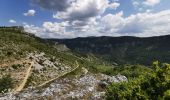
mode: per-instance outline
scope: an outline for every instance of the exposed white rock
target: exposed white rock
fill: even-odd
[[[49,66],[53,66],[51,67],[56,66],[53,64],[55,63],[48,60],[45,60],[43,63],[43,64]]]
[[[100,99],[101,100],[102,96],[104,98],[106,92],[97,92],[92,95],[94,96],[90,98],[93,100],[97,100]]]
[[[36,63],[32,66],[34,66],[35,70],[40,70],[44,68],[45,67],[39,64],[40,63]]]
[[[88,70],[86,68],[82,67],[82,74],[86,75],[88,72]]]
[[[121,75],[116,75],[115,77],[120,81],[126,81],[127,83],[128,80],[125,76]]]
[[[43,97],[46,96],[52,96],[53,94],[54,89],[52,87],[52,89],[48,87],[49,88],[46,88],[44,92],[43,92],[41,96]]]
[[[82,98],[87,97],[91,100],[99,100],[104,99],[105,92],[104,90],[106,89],[101,90],[97,89],[101,86],[104,86],[101,88],[105,88],[105,87],[113,82],[117,82],[128,81],[126,77],[122,75],[110,76],[103,74],[93,74],[89,72],[88,71],[87,69],[83,68],[82,69],[82,75],[79,76],[81,77],[68,77],[59,79],[50,84],[49,86],[40,90],[37,89],[32,87],[28,88],[20,93],[8,93],[2,96],[0,96],[0,100],[37,100],[38,98],[42,98],[53,97],[54,100],[64,100],[75,99],[82,100]],[[34,66],[36,70],[40,70],[45,67],[35,61],[39,61],[42,60],[44,65],[54,66],[54,63],[49,60],[49,58],[41,57],[45,55],[43,53],[39,55],[30,54],[31,57],[33,57],[33,59],[37,59],[34,61],[36,62]],[[57,67],[60,73],[61,72],[66,70],[70,70],[70,67],[65,65],[65,66],[61,64],[61,65]],[[54,75],[53,72],[52,72],[47,75],[50,77]],[[60,64],[59,61],[58,64]]]

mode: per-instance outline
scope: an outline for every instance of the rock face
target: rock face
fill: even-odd
[[[115,82],[128,81],[126,77],[121,75],[114,76],[110,76],[102,74],[93,74],[88,72],[87,74],[79,77],[70,77],[59,79],[52,83],[47,87],[46,88],[38,89],[29,88],[20,93],[16,94],[10,93],[3,95],[5,96],[0,97],[0,100],[14,100],[19,99],[26,100],[43,99],[62,100],[76,99],[80,100],[99,100],[104,99],[105,93],[104,89],[107,85],[113,82]],[[102,87],[103,84],[105,87]]]

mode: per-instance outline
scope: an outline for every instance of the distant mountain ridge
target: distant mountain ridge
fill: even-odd
[[[82,54],[87,54],[91,53],[97,56],[98,57],[110,62],[114,61],[120,64],[142,64],[147,65],[151,64],[152,61],[157,60],[161,61],[162,62],[170,63],[170,35],[166,35],[166,36],[144,37],[146,38],[134,37],[129,36],[117,37],[110,37],[106,36],[98,37],[82,37],[71,39],[48,39],[48,40],[57,42],[63,44],[64,44],[70,49],[75,52],[78,52]]]

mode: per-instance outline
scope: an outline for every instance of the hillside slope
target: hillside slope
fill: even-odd
[[[12,83],[9,88],[11,90],[4,90],[3,85],[1,89],[0,87],[0,92],[13,91],[20,91],[25,87],[33,86],[37,86],[47,82],[65,73],[67,73],[74,69],[76,67],[74,63],[78,60],[74,55],[71,55],[71,52],[60,52],[50,44],[39,38],[31,34],[25,32],[19,28],[15,27],[5,27],[0,29],[0,78],[2,78],[8,75],[10,76],[11,82]]]
[[[60,40],[59,43],[54,42],[55,44],[46,40],[37,37],[29,33],[25,32],[19,28],[13,27],[6,28],[0,28],[0,100],[27,99],[34,99],[32,100],[41,99],[49,99],[51,100],[62,99],[66,100],[71,99],[86,100],[90,99],[99,100],[106,98],[106,91],[107,87],[113,83],[129,82],[129,81],[138,79],[140,76],[144,76],[149,75],[153,73],[153,69],[142,65],[120,65],[113,62],[114,64],[107,63],[102,59],[98,59],[107,51],[100,51],[100,56],[98,50],[104,45],[97,45],[99,48],[95,49],[95,45],[93,45],[94,49],[91,47],[91,52],[87,52],[84,50],[82,55],[82,53],[77,53],[66,44]],[[85,48],[89,51],[88,47],[89,43],[80,42],[79,46],[84,49]],[[70,46],[76,47],[78,42],[77,40],[74,44],[74,46],[71,42]],[[96,56],[93,55],[92,49],[93,50],[96,50]],[[99,43],[104,44],[105,43],[98,40]],[[110,47],[104,46],[106,50]],[[109,55],[110,51],[106,53]],[[89,56],[84,56],[84,54],[87,55]],[[92,43],[95,42],[91,40]],[[123,44],[122,48],[125,46]]]
[[[115,62],[121,64],[139,64],[150,65],[152,61],[158,60],[162,62],[170,63],[170,45],[169,47],[170,41],[170,36],[162,36],[158,37],[150,37],[146,38],[130,37],[88,37],[84,38],[66,39],[48,39],[51,41],[55,41],[65,45],[70,49],[75,52],[77,52],[81,54],[93,54],[98,57],[110,62]]]
[[[98,63],[97,59],[90,57],[90,60],[81,56],[78,54],[73,54],[66,46],[58,44],[59,45],[54,45],[47,41],[37,37],[32,34],[24,32],[23,30],[18,27],[2,27],[0,30],[0,98],[1,100],[24,99],[24,98],[28,99],[36,99],[40,98],[44,99],[53,97],[54,98],[68,99],[72,98],[73,99],[78,98],[76,99],[89,98],[103,98],[106,89],[99,89],[99,83],[105,81],[103,82],[109,84],[112,82],[116,82],[127,81],[126,77],[122,75],[114,76],[112,75],[118,75],[115,73],[110,76],[104,73],[109,70],[114,66],[104,65],[102,61]],[[97,66],[103,66],[98,70]],[[107,69],[103,72],[102,68],[107,68]],[[91,59],[95,59],[94,62]],[[60,85],[62,87],[57,87]]]

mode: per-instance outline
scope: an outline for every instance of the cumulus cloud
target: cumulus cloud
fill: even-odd
[[[36,11],[32,9],[33,10],[29,10],[25,13],[22,14],[25,16],[34,16],[36,12]]]
[[[160,3],[160,0],[146,0],[143,2],[145,5],[152,6],[153,6]]]
[[[49,32],[52,33],[60,34],[60,35],[64,33],[65,33],[65,28],[64,23],[56,23],[48,22],[44,22],[43,25],[44,29]]]
[[[71,31],[67,32],[64,26],[65,26],[68,24],[63,22],[61,23],[54,22],[56,23],[48,22],[44,22],[42,26],[40,27],[38,27],[34,25],[30,25],[27,23],[23,23],[24,28],[26,32],[32,33],[36,35],[37,36],[44,38],[69,38],[67,37],[71,38],[76,37],[72,35],[75,35],[70,32]]]
[[[42,28],[38,27],[34,25],[30,25],[26,23],[23,23],[24,28],[26,32],[33,33],[38,36],[43,37],[43,36],[42,32],[43,34],[45,30]]]
[[[34,3],[37,4],[46,9],[54,11],[56,13],[53,16],[53,18],[64,20],[70,21],[70,23],[76,23],[73,21],[80,21],[80,22],[89,20],[90,19],[93,17],[99,16],[104,13],[106,9],[110,7],[110,8],[115,9],[121,4],[115,2],[113,3],[108,0],[49,0],[51,1],[43,0],[33,0]]]
[[[132,2],[132,3],[135,8],[137,8],[140,4],[140,2],[135,0]]]
[[[42,8],[47,9],[54,11],[64,11],[68,8],[69,8],[73,1],[74,2],[77,0],[31,0],[32,2],[36,4],[41,6]]]
[[[123,35],[132,36],[137,36],[146,37],[151,36],[168,35],[170,32],[170,10],[164,10],[164,11],[153,13],[148,12],[135,14],[130,16],[126,17],[123,16],[123,11],[120,12],[116,14],[108,14],[104,16],[97,19],[88,19],[91,20],[85,23],[82,21],[78,20],[70,23],[69,21],[61,22],[44,22],[42,26],[41,27],[37,27],[33,25],[25,25],[24,27],[28,32],[35,33],[37,36],[49,38],[71,38],[76,37],[95,36],[125,36]]]
[[[11,19],[10,18],[9,23],[13,23],[13,24],[17,22],[13,19]]]
[[[109,1],[107,0],[76,0],[75,2],[71,3],[69,8],[65,11],[56,12],[58,13],[54,15],[54,18],[62,19],[67,20],[83,20],[88,18],[97,16],[103,13],[104,13],[105,9],[108,7]]]
[[[49,0],[51,1],[43,0],[33,0],[31,1],[35,4],[37,4],[43,8],[46,9],[50,10],[54,12],[53,18],[57,19],[62,21],[62,23],[67,23],[67,26],[65,26],[65,30],[68,30],[76,32],[81,32],[88,31],[97,24],[97,22],[96,20],[105,12],[107,8],[112,8],[110,9],[117,10],[115,9],[121,5],[118,2],[117,4],[117,0],[116,1],[104,0]],[[60,31],[62,30],[58,30],[57,25],[55,25],[59,23],[52,22],[47,24],[50,24],[51,27],[52,23],[55,27],[55,28],[49,29],[49,27],[48,26],[48,31],[52,31],[54,32],[54,29],[56,29],[55,31]],[[64,28],[59,28],[62,29]]]
[[[170,33],[170,29],[167,27],[170,27],[170,10],[166,10],[156,13],[139,13],[135,15],[132,15],[128,17],[124,18],[122,15],[123,13],[121,12],[115,15],[111,14],[107,15],[102,18],[100,23],[103,25],[101,29],[108,32],[112,33],[113,36],[115,32],[116,33],[120,35],[140,36],[144,37],[151,36],[166,35]]]
[[[116,10],[120,5],[120,3],[115,2],[113,3],[112,3],[108,6],[111,8]]]
[[[45,22],[39,27],[32,25],[25,24],[24,27],[28,32],[35,33],[37,36],[51,38],[71,38],[75,37],[94,36],[92,35],[99,36],[121,36],[125,35],[134,36],[140,36],[144,37],[148,36],[167,35],[170,31],[169,26],[170,28],[170,10],[167,10],[155,13],[152,13],[152,9],[149,9],[160,2],[160,0],[131,0],[134,2],[132,2],[135,8],[138,8],[138,10],[142,10],[145,9],[146,11],[142,13],[139,13],[131,15],[127,17],[124,17],[124,15],[123,11],[118,12],[120,13],[114,14],[107,14],[103,12],[106,12],[107,8],[111,9],[116,10],[120,5],[117,0],[112,0],[113,2],[109,0],[49,0],[51,1],[43,0],[32,0],[33,3],[37,4],[43,8],[46,9],[50,10],[54,12],[53,18],[57,18],[58,22]],[[143,8],[146,7],[147,9]]]
[[[153,7],[161,2],[161,0],[132,0],[132,4],[136,10],[140,11],[141,12],[145,12],[146,11],[147,13],[147,9],[149,9],[153,8]]]
[[[118,31],[119,28],[123,26],[124,22],[123,13],[123,11],[120,12],[114,15],[112,14],[108,14],[101,18],[100,23],[100,28],[101,26],[100,31],[101,31],[110,33]]]

